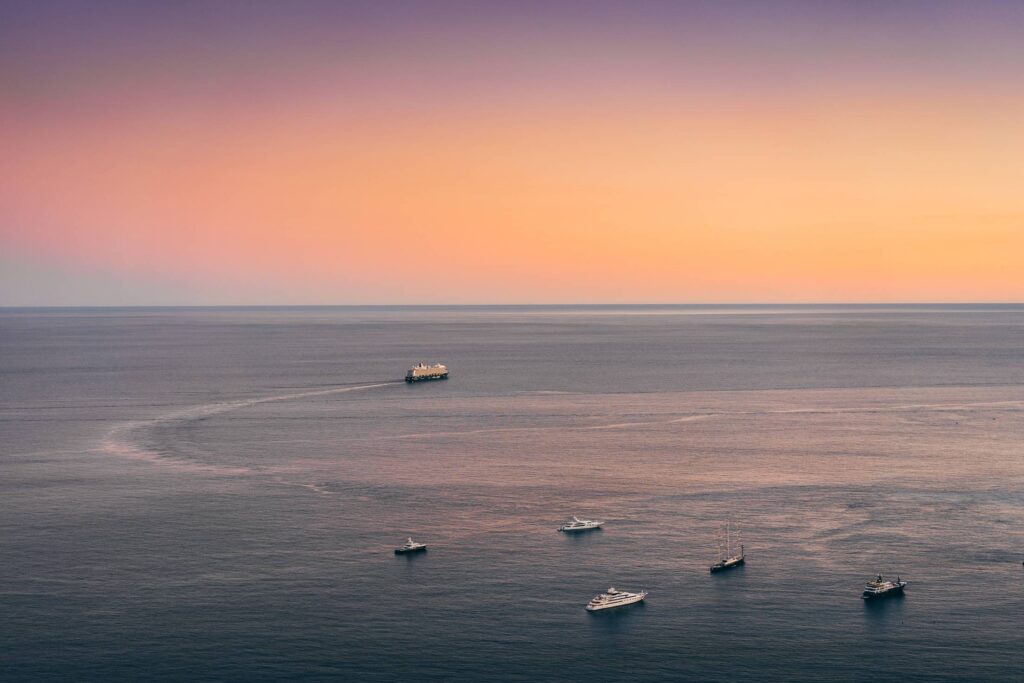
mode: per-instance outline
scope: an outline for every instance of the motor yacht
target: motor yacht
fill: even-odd
[[[414,553],[427,550],[427,545],[423,543],[414,542],[410,536],[404,545],[394,550],[395,554],[401,554]]]
[[[873,580],[868,582],[862,595],[862,599],[869,600],[890,595],[901,595],[906,587],[907,583],[898,576],[895,581],[882,579],[884,578],[880,574]]]
[[[624,606],[643,601],[647,597],[648,593],[642,590],[638,593],[634,593],[618,590],[611,586],[608,591],[593,598],[586,606],[586,611],[596,611]]]
[[[556,529],[561,532],[574,532],[583,531],[601,528],[603,522],[599,521],[580,519],[576,516],[572,516],[571,520]]]

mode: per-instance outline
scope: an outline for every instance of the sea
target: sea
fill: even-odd
[[[2,681],[900,681],[1023,681],[1024,671],[1024,306],[1018,305],[599,306],[7,309],[0,311],[0,670]],[[584,604],[607,588],[649,592],[646,603],[590,614]],[[746,566],[711,576],[725,524],[745,547]],[[910,582],[904,596],[865,603],[860,592],[877,573]],[[405,384],[405,370],[421,360],[449,365],[449,380]],[[555,531],[571,514],[604,521],[602,530],[573,535]],[[429,545],[425,553],[403,557],[392,552],[410,536]]]

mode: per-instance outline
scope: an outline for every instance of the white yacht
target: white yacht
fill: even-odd
[[[898,575],[895,581],[883,579],[882,575],[878,574],[875,580],[868,582],[862,595],[863,599],[868,600],[888,595],[897,595],[902,594],[908,582],[902,581]]]
[[[561,526],[556,530],[563,532],[576,532],[600,528],[603,524],[603,522],[599,521],[579,519],[578,517],[572,516],[571,520]]]
[[[623,606],[643,601],[647,597],[648,593],[644,591],[637,593],[632,593],[623,591],[619,591],[612,586],[607,592],[599,595],[592,599],[586,606],[586,611],[596,611]]]
[[[410,536],[404,545],[394,550],[395,554],[403,554],[424,551],[427,549],[427,545],[423,543],[414,542]]]

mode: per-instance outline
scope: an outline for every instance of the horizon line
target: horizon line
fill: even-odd
[[[403,308],[411,309],[422,308],[584,308],[727,307],[779,307],[783,306],[814,307],[830,306],[851,307],[875,306],[890,307],[925,306],[929,307],[944,306],[1023,306],[1024,301],[930,301],[878,302],[866,301],[812,302],[732,302],[664,303],[635,302],[631,303],[574,303],[570,302],[550,303],[412,303],[346,304],[306,304],[302,303],[288,304],[34,304],[0,305],[0,310],[81,309],[227,309],[344,308],[360,309]]]

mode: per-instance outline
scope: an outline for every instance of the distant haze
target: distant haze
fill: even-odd
[[[547,3],[300,2],[200,4],[5,2],[0,16],[0,305],[502,303],[595,302],[1024,301],[1024,4],[1015,1],[958,3],[682,2],[625,3],[598,1]]]

